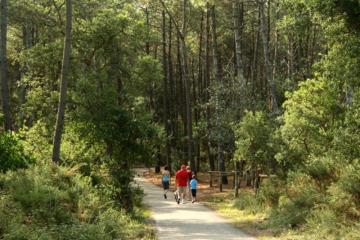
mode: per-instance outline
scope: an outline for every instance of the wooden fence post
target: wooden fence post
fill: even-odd
[[[222,180],[222,176],[223,172],[219,171],[219,181],[218,179],[219,183],[218,181],[219,187],[219,191],[222,192],[223,191]]]

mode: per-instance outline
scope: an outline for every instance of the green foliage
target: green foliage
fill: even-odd
[[[52,138],[52,129],[53,128],[49,129],[46,123],[42,121],[38,121],[30,128],[25,128],[21,129],[19,133],[23,139],[24,149],[27,154],[32,154],[37,161],[47,162],[52,152],[51,140]]]
[[[233,207],[238,209],[243,210],[250,213],[255,214],[261,212],[263,212],[265,208],[265,206],[263,203],[261,198],[257,198],[253,193],[244,191],[244,192],[241,193],[240,196],[233,201]]]
[[[266,180],[261,186],[260,193],[262,199],[264,199],[265,203],[269,206],[273,208],[276,208],[279,204],[280,197],[284,194],[285,182],[281,181],[280,179],[271,177],[271,178]]]
[[[340,1],[334,0],[312,0],[307,2],[309,5],[322,14],[327,17],[332,17],[341,16],[346,20],[348,29],[355,32],[360,33],[360,29],[358,23],[360,20],[360,5],[359,1],[355,0],[344,0]]]
[[[282,138],[289,148],[301,154],[303,159],[310,155],[319,155],[324,153],[327,149],[332,140],[332,136],[330,131],[335,119],[335,114],[339,112],[339,108],[336,99],[336,92],[323,80],[308,80],[305,82],[301,83],[299,89],[291,94],[288,94],[288,99],[284,104],[284,123],[281,127],[281,134]]]
[[[24,148],[19,139],[18,136],[12,133],[0,133],[0,172],[5,172],[9,170],[15,170],[21,168],[26,168],[29,164],[34,163],[34,159],[29,155],[25,153]]]
[[[163,77],[162,68],[158,60],[150,56],[146,55],[147,56],[139,56],[134,67],[132,74],[132,78],[130,83],[130,91],[137,95],[144,96],[151,96],[155,92],[159,92],[162,85]]]
[[[257,168],[262,168],[263,171],[269,171],[274,168],[275,163],[273,155],[273,150],[269,144],[270,139],[270,135],[272,132],[273,125],[264,112],[261,112],[246,112],[240,123],[234,126],[234,128],[236,139],[236,145],[235,158],[238,159],[245,160],[248,164]]]
[[[341,124],[334,132],[334,150],[333,154],[337,156],[341,162],[350,163],[355,159],[360,158],[360,149],[353,146],[359,146],[360,142],[360,105],[359,101],[360,97],[358,92],[354,97],[354,104],[348,108],[346,113],[345,120]]]
[[[0,111],[0,126],[3,126],[4,120],[4,116]]]
[[[61,240],[74,239],[139,239],[152,233],[150,229],[141,223],[141,218],[127,215],[113,205],[113,202],[104,195],[100,195],[95,189],[91,187],[90,178],[81,176],[76,172],[76,168],[66,168],[53,165],[40,165],[31,167],[26,170],[19,170],[15,172],[9,172],[5,175],[0,175],[0,190],[1,194],[0,201],[0,239],[57,239]]]
[[[360,77],[359,0],[294,0],[272,1],[267,4],[271,59],[280,104],[284,101],[282,114],[275,120],[262,110],[267,108],[269,85],[263,72],[264,68],[258,12],[258,3],[247,3],[241,7],[242,33],[242,58],[246,83],[244,87],[234,79],[235,72],[232,55],[234,51],[233,22],[231,5],[226,1],[211,1],[216,7],[219,52],[222,65],[222,82],[214,81],[211,74],[208,87],[206,73],[213,70],[213,64],[205,65],[205,46],[199,46],[200,34],[204,45],[206,38],[199,24],[206,1],[190,1],[185,42],[188,59],[179,59],[175,31],[172,32],[172,49],[167,48],[168,70],[173,70],[168,95],[171,132],[168,140],[163,125],[164,101],[163,69],[159,47],[161,41],[160,24],[159,4],[154,1],[73,0],[73,46],[69,80],[69,93],[61,153],[61,164],[72,168],[43,167],[51,155],[53,131],[58,97],[58,85],[61,63],[65,9],[62,0],[48,1],[44,0],[34,1],[18,0],[9,2],[9,22],[8,51],[11,100],[15,129],[20,129],[20,137],[0,133],[0,171],[5,171],[25,168],[36,159],[38,164],[29,169],[9,172],[1,177],[0,212],[0,239],[88,239],[143,238],[137,218],[125,215],[114,206],[129,210],[139,203],[142,196],[141,190],[132,186],[133,175],[130,169],[137,164],[151,164],[160,156],[167,139],[172,145],[173,170],[184,158],[185,124],[182,65],[186,63],[191,89],[192,111],[194,118],[194,143],[200,144],[200,159],[216,158],[215,146],[221,143],[226,160],[234,159],[246,161],[245,171],[250,168],[257,172],[276,173],[277,177],[264,182],[257,197],[245,191],[234,203],[234,207],[260,213],[271,206],[270,225],[281,228],[296,227],[307,230],[312,237],[352,239],[358,236],[359,207],[360,111]],[[181,21],[176,1],[166,1],[180,27]],[[149,15],[150,25],[147,26],[143,6]],[[166,44],[170,44],[169,32],[166,32]],[[166,28],[169,29],[169,19],[166,15]],[[246,106],[254,110],[244,113]]]
[[[341,229],[341,224],[338,220],[336,214],[331,208],[323,207],[317,207],[319,208],[315,209],[307,219],[307,223],[308,227],[314,235],[316,231],[316,236],[322,238],[326,238],[329,236],[334,236],[341,237],[339,236],[339,232]]]
[[[291,173],[289,177],[288,181],[285,187],[286,190],[284,195],[279,198],[279,204],[277,208],[273,209],[269,219],[269,225],[276,228],[280,228],[297,227],[303,225],[306,221],[307,216],[310,214],[313,207],[322,200],[322,195],[318,191],[317,187],[314,181],[308,175],[301,173]]]

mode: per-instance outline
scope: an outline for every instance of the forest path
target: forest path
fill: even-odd
[[[136,169],[137,175],[135,179],[138,184],[144,189],[145,194],[144,203],[150,207],[152,212],[152,217],[155,221],[159,240],[179,240],[181,239],[192,240],[256,240],[257,239],[246,234],[240,230],[232,226],[230,222],[216,214],[215,212],[200,204],[188,202],[179,205],[175,202],[173,194],[169,191],[167,200],[164,199],[162,188],[146,181],[143,177],[143,173],[148,170],[144,169]]]

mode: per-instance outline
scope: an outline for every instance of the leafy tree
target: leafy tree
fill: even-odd
[[[236,148],[235,155],[236,159],[246,161],[246,162],[252,170],[256,171],[259,169],[266,172],[270,172],[274,170],[276,166],[276,162],[274,160],[274,153],[272,148],[269,144],[270,140],[270,136],[273,130],[273,124],[270,119],[266,116],[264,112],[259,111],[255,112],[247,111],[239,124],[235,125],[234,128],[236,139]]]
[[[289,148],[298,152],[305,158],[311,155],[320,155],[327,151],[332,139],[331,129],[336,120],[336,114],[340,112],[341,109],[336,100],[337,91],[333,89],[323,80],[309,80],[299,85],[299,89],[290,95],[288,100],[284,104],[284,123],[281,129],[282,137]],[[310,98],[307,96],[313,96]]]

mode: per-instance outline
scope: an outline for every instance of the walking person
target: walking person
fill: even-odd
[[[177,201],[178,205],[181,201],[182,204],[184,204],[184,196],[187,188],[188,178],[188,174],[186,170],[186,166],[182,164],[180,170],[176,172],[176,181],[178,198]]]
[[[186,169],[188,176],[187,185],[187,189],[186,194],[189,202],[190,200],[191,202],[191,194],[190,185],[190,181],[192,178],[193,172],[191,170],[190,166],[187,166]]]
[[[167,166],[166,167],[165,165],[164,170],[162,174],[162,182],[164,193],[164,199],[167,199],[167,195],[166,195],[169,190],[170,182],[170,173]]]
[[[193,203],[197,201],[196,197],[197,187],[198,183],[195,175],[193,175],[191,180],[190,183],[191,194],[192,202]]]

